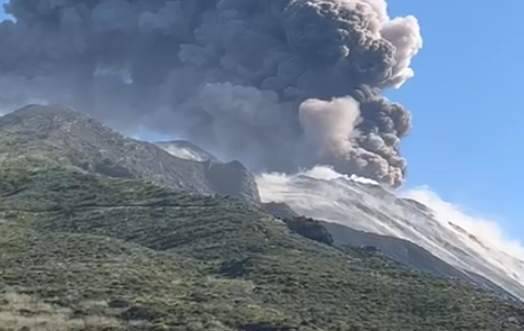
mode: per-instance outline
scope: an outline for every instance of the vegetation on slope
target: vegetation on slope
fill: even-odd
[[[258,191],[252,174],[239,162],[223,163],[217,161],[201,162],[178,158],[155,145],[125,137],[84,114],[61,106],[46,106],[30,105],[0,117],[0,167],[6,167],[10,164],[32,162],[39,166],[43,164],[72,167],[80,171],[101,174],[109,177],[142,179],[175,190],[203,194],[219,193],[235,196],[255,203],[259,201]],[[229,177],[229,181],[224,180],[225,175]]]
[[[524,307],[516,303],[504,301],[490,294],[462,283],[413,272],[370,252],[353,249],[341,250],[324,243],[308,239],[261,211],[232,199],[176,193],[150,184],[131,180],[98,177],[60,168],[4,168],[0,172],[0,326],[0,330],[90,330],[240,330],[244,331],[333,330],[522,330],[524,326]]]

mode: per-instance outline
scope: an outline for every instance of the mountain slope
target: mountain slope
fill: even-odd
[[[204,194],[228,194],[240,197],[254,202],[258,202],[258,193],[252,177],[245,169],[245,175],[239,181],[246,180],[232,189],[223,190],[221,182],[216,180],[213,168],[206,162],[198,162],[174,157],[155,145],[127,138],[111,130],[85,115],[60,106],[40,106],[32,105],[19,110],[0,118],[0,164],[21,161],[28,162],[67,165],[87,171],[112,177],[144,179],[176,190]],[[238,166],[224,166],[232,171],[238,171]],[[236,187],[243,191],[233,191]]]
[[[454,278],[462,280],[475,285],[492,291],[503,297],[513,300],[517,299],[507,291],[482,276],[456,268],[433,255],[425,249],[407,240],[368,232],[355,230],[347,226],[336,223],[332,223],[324,221],[310,220],[325,229],[329,235],[329,241],[335,245],[342,248],[347,247],[358,248],[362,248],[369,251],[375,251],[400,264],[411,269],[432,274],[437,277]],[[265,203],[261,205],[268,213],[287,222],[291,221],[294,222],[302,218],[294,211],[290,207],[283,203]],[[322,235],[318,233],[315,233],[316,238]]]
[[[254,176],[249,171],[244,165],[237,161],[233,161],[226,163],[221,161],[210,153],[195,145],[189,142],[178,140],[179,141],[161,142],[155,144],[175,157],[204,163],[206,168],[206,174],[210,184],[211,189],[224,195],[239,196],[249,201],[260,203],[260,198]]]
[[[173,141],[169,141],[157,142],[155,144],[163,149],[172,155],[179,158],[197,161],[201,162],[208,161],[219,161],[215,156],[190,142],[182,140],[177,140]]]
[[[88,324],[92,330],[281,330],[414,330],[521,330],[524,325],[524,307],[514,302],[508,302],[459,281],[444,280],[400,268],[386,259],[355,249],[342,250],[307,239],[290,232],[285,225],[251,206],[232,199],[189,195],[133,180],[102,177],[59,167],[43,168],[4,168],[0,169],[0,263],[3,267],[0,276],[0,330],[6,325],[20,328],[46,320],[56,330],[80,329]]]
[[[492,282],[485,278],[470,272],[456,268],[433,255],[427,250],[409,241],[393,237],[355,230],[337,223],[321,222],[333,237],[335,245],[341,246],[364,247],[370,247],[378,250],[389,258],[404,265],[419,271],[427,272],[439,277],[446,277],[457,278],[487,289],[494,291],[504,297],[508,297],[511,299],[516,299],[501,287],[496,285]]]
[[[425,249],[443,261],[474,277],[475,274],[481,276],[477,281],[488,280],[523,300],[524,298],[524,262],[494,247],[490,247],[454,224],[451,220],[439,220],[428,207],[414,201],[399,198],[393,193],[377,185],[330,174],[326,175],[326,170],[316,169],[316,173],[306,173],[293,176],[275,175],[264,175],[257,179],[263,202],[271,201],[285,203],[299,214],[333,223],[338,223],[356,230],[408,240]]]

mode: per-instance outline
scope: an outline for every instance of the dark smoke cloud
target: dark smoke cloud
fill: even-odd
[[[399,143],[410,127],[410,116],[402,106],[390,102],[380,94],[386,88],[400,86],[414,75],[409,64],[422,45],[417,20],[412,17],[389,19],[385,0],[49,0],[11,0],[6,8],[16,21],[0,23],[0,107],[6,110],[31,102],[63,103],[91,113],[128,132],[141,127],[187,138],[226,157],[237,158],[260,170],[292,171],[319,163],[331,164],[340,172],[369,177],[391,185],[400,185],[403,180],[407,162],[399,154]]]

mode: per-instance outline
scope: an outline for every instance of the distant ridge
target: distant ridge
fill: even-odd
[[[106,127],[89,116],[58,105],[50,106],[30,105],[0,118],[0,162],[11,162],[21,159],[70,166],[109,177],[138,178],[176,190],[202,194],[219,194],[230,195],[258,203],[258,193],[252,177],[245,167],[236,163],[232,167],[219,163],[218,167],[241,173],[236,177],[247,182],[239,183],[232,188],[226,187],[216,179],[214,168],[207,163],[175,157],[157,146],[153,144],[128,138]]]

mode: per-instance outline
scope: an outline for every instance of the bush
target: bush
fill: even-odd
[[[295,217],[293,218],[284,219],[284,221],[290,230],[300,235],[309,239],[317,241],[328,245],[332,245],[334,241],[331,235],[325,227],[319,222],[315,220],[303,217]]]

